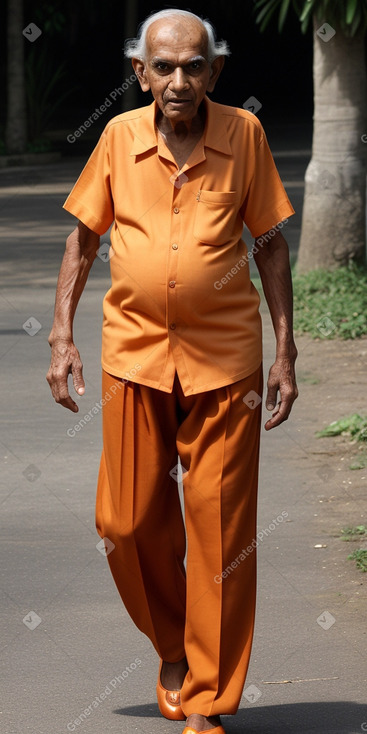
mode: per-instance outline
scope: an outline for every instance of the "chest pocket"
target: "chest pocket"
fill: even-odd
[[[227,192],[219,192],[200,190],[196,203],[196,208],[193,233],[195,238],[204,244],[217,245],[222,245],[229,241],[234,234],[236,219],[238,215],[237,192],[233,191]]]

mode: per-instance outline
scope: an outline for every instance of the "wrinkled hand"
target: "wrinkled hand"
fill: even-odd
[[[68,375],[72,373],[74,388],[79,395],[83,395],[85,390],[85,385],[82,373],[83,368],[79,353],[72,340],[59,338],[55,340],[52,345],[51,363],[46,378],[50,386],[52,394],[56,402],[61,404],[64,407],[76,413],[79,409],[77,405],[69,394],[68,387]]]
[[[272,411],[272,417],[266,422],[265,427],[267,431],[279,425],[288,419],[290,413],[294,402],[298,396],[298,391],[296,383],[294,363],[296,359],[285,357],[278,357],[270,369],[267,385],[268,391],[267,390],[266,406],[267,410]],[[277,404],[277,399],[278,391],[280,399]]]

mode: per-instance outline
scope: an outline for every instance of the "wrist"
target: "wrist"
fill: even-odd
[[[73,341],[73,337],[71,333],[62,333],[62,334],[51,331],[49,336],[48,338],[48,342],[51,347],[58,343],[72,343]]]
[[[296,347],[295,342],[292,340],[286,343],[277,344],[276,351],[276,359],[286,359],[291,361],[295,361],[298,355],[298,351]]]

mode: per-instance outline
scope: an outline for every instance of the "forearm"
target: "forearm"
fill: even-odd
[[[266,408],[273,412],[271,418],[265,423],[265,429],[270,430],[279,425],[288,418],[294,402],[298,395],[295,373],[295,363],[297,352],[293,336],[293,298],[291,274],[290,270],[288,245],[281,233],[277,232],[265,246],[258,245],[258,252],[253,255],[260,274],[266,300],[268,304],[274,328],[276,339],[276,359],[269,371],[267,385]]]
[[[89,229],[80,222],[76,228],[67,239],[65,252],[59,274],[56,293],[54,319],[49,339],[50,346],[57,340],[72,340],[73,334],[73,320],[77,306],[85,285],[99,246],[99,235]]]
[[[267,245],[259,246],[258,253],[254,257],[260,276],[265,296],[270,312],[276,338],[276,357],[297,357],[297,352],[293,335],[293,296],[288,245],[282,234],[278,232]]]

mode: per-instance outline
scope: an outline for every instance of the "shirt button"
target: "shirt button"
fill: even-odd
[[[170,281],[169,283],[169,287],[172,288],[174,288],[176,284],[175,281]]]
[[[172,330],[176,329],[176,325],[175,323],[171,323],[170,325],[170,329]]]
[[[176,250],[178,249],[178,245],[175,243],[173,244],[172,245],[172,249]]]
[[[175,214],[179,213],[179,211],[180,211],[178,207],[175,207],[173,211],[174,211]]]

